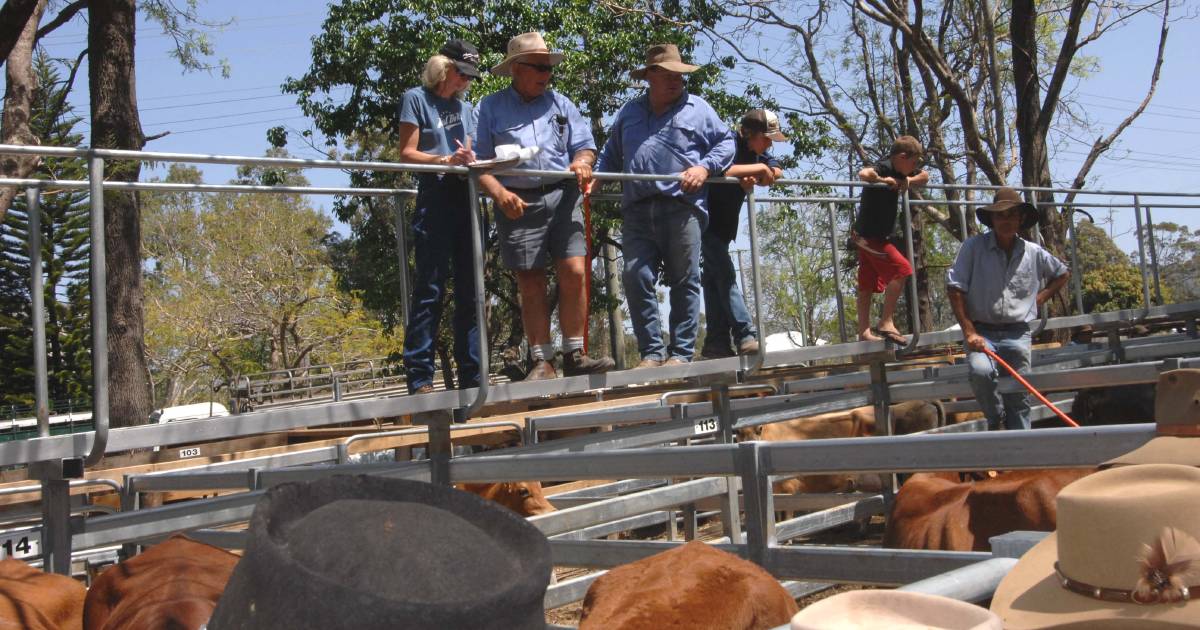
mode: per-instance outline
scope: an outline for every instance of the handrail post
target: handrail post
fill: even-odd
[[[39,437],[48,437],[50,433],[49,420],[48,381],[46,347],[46,324],[43,279],[41,214],[40,205],[40,189],[35,186],[26,188],[28,224],[31,300],[32,304],[31,317],[33,336],[34,379],[35,391],[35,413],[37,420]]]
[[[481,409],[487,398],[490,383],[489,350],[486,326],[484,266],[482,243],[482,225],[479,200],[478,183],[479,172],[473,170],[468,173],[468,192],[469,196],[472,250],[474,261],[476,323],[478,336],[479,382],[475,399],[468,408],[463,411],[463,422],[472,417]],[[454,421],[459,421],[457,415]]]
[[[95,466],[103,456],[107,447],[109,423],[108,379],[109,375],[107,335],[105,220],[104,213],[104,160],[93,155],[89,160],[90,224],[91,233],[90,252],[91,321],[92,329],[93,411],[94,438],[91,450],[84,462],[84,466]]]
[[[1078,236],[1075,224],[1075,214],[1076,212],[1074,208],[1068,208],[1068,237],[1070,244],[1070,267],[1071,277],[1070,281],[1073,289],[1077,314],[1081,315],[1084,314],[1082,295],[1082,270],[1079,265],[1078,248]]]
[[[919,299],[916,278],[916,268],[914,254],[911,209],[908,190],[904,190],[900,198],[902,203],[905,244],[907,260],[914,272],[910,275],[906,284],[908,295],[908,310],[911,329],[911,337],[907,345],[896,350],[896,356],[903,356],[912,352],[917,348],[920,335],[920,324]]]
[[[830,227],[831,259],[834,281],[834,288],[839,324],[839,336],[841,343],[846,343],[848,338],[844,301],[841,289],[842,284],[835,204],[829,201],[826,205]]]
[[[1049,307],[1044,303],[1039,306],[1040,319],[1035,329],[1031,331],[1031,335],[1034,339],[1039,336],[1045,328],[1048,322],[1049,316]],[[1036,194],[1031,191],[1026,191],[1026,197],[1040,218],[1041,215]],[[1034,234],[1039,245],[1043,244],[1040,230],[1034,229]]]
[[[408,241],[401,195],[393,195],[393,201],[396,212],[395,221],[395,228],[398,256],[398,265],[400,288],[402,319],[403,324],[406,330],[409,323],[410,296],[411,286],[409,275],[408,252]]]
[[[727,490],[722,496],[720,505],[721,517],[725,535],[729,537],[731,543],[737,545],[743,544],[743,537],[739,521],[740,515],[738,496],[738,476],[726,477],[727,483]],[[728,384],[719,383],[711,385],[713,409],[718,418],[718,430],[717,441],[722,444],[730,444],[734,443],[732,428],[736,420],[730,405]]]
[[[764,366],[766,355],[766,335],[762,325],[761,298],[761,286],[759,270],[758,242],[756,220],[756,203],[753,189],[747,191],[748,225],[750,238],[751,258],[751,279],[753,287],[755,318],[755,326],[759,340],[759,349],[754,358],[744,370],[753,372]]]
[[[1136,220],[1136,226],[1139,257],[1139,267],[1141,275],[1142,283],[1143,306],[1147,311],[1150,307],[1149,278],[1146,262],[1146,256],[1143,232],[1143,225],[1141,213],[1141,206],[1138,194],[1132,195]]]
[[[772,483],[763,465],[763,453],[760,442],[739,443],[735,456],[740,475],[745,503],[747,558],[761,566],[766,566],[768,549],[776,545]]]
[[[1154,225],[1150,206],[1146,206],[1145,211],[1147,226],[1147,239],[1150,257],[1150,266],[1153,278],[1156,303],[1160,305],[1164,305],[1161,289],[1160,272],[1157,251],[1156,240],[1154,234]]]

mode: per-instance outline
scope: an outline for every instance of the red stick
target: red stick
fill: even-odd
[[[1053,411],[1063,421],[1068,425],[1074,427],[1081,426],[1055,406],[1038,391],[1014,369],[994,352],[985,346],[982,351],[1004,368],[1021,384],[1041,402]]]

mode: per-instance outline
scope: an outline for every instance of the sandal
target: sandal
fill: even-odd
[[[877,328],[870,328],[871,332],[884,338],[885,340],[901,346],[907,345],[908,339],[903,335],[895,331],[885,330]]]

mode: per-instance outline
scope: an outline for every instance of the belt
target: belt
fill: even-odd
[[[528,187],[505,186],[510,190],[521,193],[535,193],[545,194],[552,191],[565,189],[567,180],[562,180],[550,183],[544,183],[540,185]]]

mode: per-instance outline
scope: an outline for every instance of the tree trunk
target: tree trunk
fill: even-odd
[[[138,195],[133,192],[105,192],[104,198],[108,327],[110,423],[115,427],[145,424],[152,406],[144,345],[143,296],[140,249],[140,215]],[[136,101],[134,52],[136,20],[135,0],[94,0],[89,4],[90,94],[93,148],[141,150],[144,142]],[[108,161],[105,166],[106,179],[110,181],[138,181],[141,163],[134,161]]]
[[[45,0],[31,3],[23,29],[18,27],[13,43],[7,47],[6,86],[3,108],[3,116],[0,122],[0,142],[7,144],[37,145],[41,144],[30,128],[32,105],[37,87],[37,80],[32,67],[32,59],[38,25],[45,6]],[[11,178],[26,178],[35,170],[40,160],[37,156],[18,156],[9,155],[0,157],[0,176]],[[20,190],[15,187],[0,187],[0,224],[4,220],[7,210]],[[0,9],[0,22],[9,18],[10,2]],[[5,32],[13,25],[9,24],[1,27]]]
[[[25,31],[31,28],[35,35],[40,20],[41,14],[45,7],[45,0],[8,0],[0,9],[0,60],[6,59],[17,46],[20,40],[25,40]],[[34,38],[30,37],[27,42],[32,43]]]

